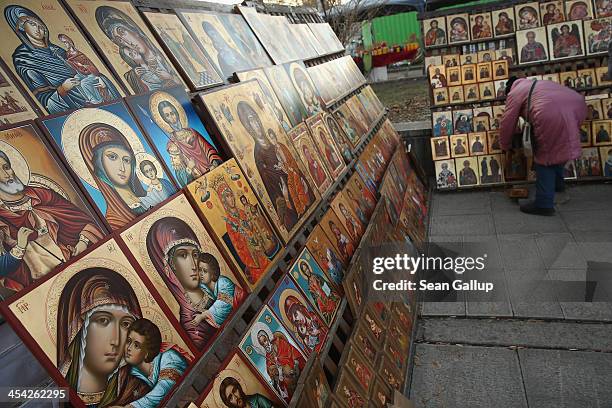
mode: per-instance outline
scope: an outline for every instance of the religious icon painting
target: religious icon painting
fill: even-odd
[[[0,27],[0,32],[4,42],[0,55],[14,75],[19,78],[21,85],[29,91],[29,95],[45,113],[53,114],[118,99],[124,95],[120,87],[110,72],[57,0],[42,2],[34,0],[27,0],[12,3],[6,2],[4,8],[5,19]]]
[[[401,392],[404,381],[404,378],[402,374],[389,359],[384,353],[383,357],[379,359],[378,363],[377,372],[382,377],[386,384],[392,388]]]
[[[323,116],[325,124],[333,140],[340,150],[342,154],[343,159],[346,164],[350,163],[353,157],[351,146],[348,138],[341,125],[335,117],[331,114],[325,113]]]
[[[275,30],[276,25],[271,20],[269,15],[265,14],[257,13],[256,8],[240,6],[237,8],[257,37],[261,42],[269,55],[276,65],[286,63],[294,59],[291,50],[284,43],[284,41],[279,41],[278,34]]]
[[[577,83],[576,89],[588,89],[596,86],[596,74],[595,69],[591,68],[587,69],[577,70],[577,82],[579,78],[578,85]]]
[[[574,161],[577,174],[578,178],[599,177],[602,175],[601,161],[600,160],[598,149],[593,147],[581,149],[581,156]],[[612,166],[612,160],[611,163]]]
[[[612,79],[609,78],[608,72],[608,68],[609,67],[605,66],[604,67],[600,67],[595,69],[596,73],[596,85],[599,86],[607,86],[612,85]]]
[[[565,4],[566,16],[568,21],[577,20],[587,20],[592,19],[594,15],[591,1],[587,0],[565,0]]]
[[[465,157],[469,155],[468,134],[456,134],[449,137],[450,138],[451,157],[455,158],[458,157]],[[445,159],[449,157],[441,157],[438,159]]]
[[[457,188],[457,173],[455,170],[455,161],[451,159],[449,160],[439,160],[434,163],[436,168],[436,182],[438,189],[443,190],[449,189],[453,189]]]
[[[527,179],[528,175],[528,170],[527,163],[528,165],[528,160],[524,153],[522,148],[515,148],[507,152],[504,158],[504,177],[506,181],[523,181]]]
[[[409,348],[404,349],[398,345],[396,341],[391,337],[387,337],[383,350],[389,359],[399,371],[405,371],[409,352]]]
[[[238,72],[236,74],[240,82],[245,82],[249,80],[256,79],[259,83],[266,98],[266,101],[283,127],[288,133],[293,127],[281,103],[273,90],[272,86],[269,81],[262,68],[248,71]]]
[[[611,126],[612,122],[611,120],[601,120],[597,121],[592,121],[592,145],[595,146],[605,145],[612,144],[611,136],[612,132]]]
[[[465,85],[463,86],[464,90],[464,102],[476,102],[480,100],[480,94],[479,87],[477,83],[470,85]]]
[[[90,1],[76,0],[68,0],[67,3],[79,22],[81,26],[85,28],[92,40],[99,48],[108,65],[112,67],[128,89],[134,94],[180,85],[185,86],[180,76],[175,70],[158,43],[136,10],[130,2],[124,1],[94,0]]]
[[[368,334],[376,342],[379,347],[383,347],[385,336],[385,330],[383,325],[377,317],[375,312],[373,312],[369,304],[363,311],[362,319],[367,330]]]
[[[348,263],[348,258],[339,252],[336,249],[320,225],[317,225],[313,230],[307,240],[305,245],[317,263],[326,274],[329,280],[334,284],[336,288],[342,288],[342,283],[345,272],[345,267]]]
[[[458,186],[461,187],[474,186],[479,185],[479,176],[478,161],[477,157],[466,157],[455,159],[455,165],[458,170]]]
[[[493,61],[506,61],[508,65],[508,67],[513,66],[516,64],[516,60],[514,54],[514,50],[510,48],[511,49],[507,49],[497,50],[495,54],[495,60]]]
[[[584,35],[586,42],[586,51],[587,55],[593,55],[605,53],[608,51],[608,44],[612,38],[612,18],[602,18],[593,20],[584,21]]]
[[[345,258],[350,260],[358,244],[352,238],[334,211],[330,208],[324,215],[319,224],[322,228],[333,245],[340,257]]]
[[[428,48],[445,45],[447,44],[446,27],[446,21],[444,16],[439,17],[431,19],[427,19],[423,21],[423,30],[425,34],[424,40],[424,44],[426,48]]]
[[[352,202],[352,206],[361,218],[360,214],[364,214],[366,219],[369,219],[374,211],[377,202],[376,197],[367,187],[359,175],[354,173],[349,179],[344,190],[347,199]]]
[[[447,24],[448,44],[456,44],[463,43],[471,41],[470,40],[469,18],[467,13],[463,14],[449,15],[446,18]]]
[[[549,55],[546,31],[546,27],[540,27],[516,32],[516,41],[518,53],[518,59],[519,65],[548,61]]]
[[[443,65],[436,66],[430,67],[429,72],[429,76],[430,84],[433,89],[442,88],[447,87],[448,83],[446,75],[446,67]]]
[[[609,1],[605,0],[596,0],[594,1],[595,9],[595,14],[597,18],[610,17],[612,16],[612,5]]]
[[[604,115],[604,119],[612,119],[612,98],[604,98],[606,99],[602,99],[602,106]]]
[[[326,166],[327,163],[323,163],[310,135],[308,128],[305,123],[301,123],[289,132],[296,135],[293,141],[293,143],[306,167],[316,187],[321,195],[325,194],[332,184],[332,178]]]
[[[180,194],[121,233],[121,238],[147,276],[152,281],[163,300],[197,349],[203,352],[221,330],[246,297],[247,292],[219,251],[184,195]]]
[[[561,84],[561,82],[559,73],[553,73],[551,74],[544,74],[543,76],[543,80],[546,80],[560,84]]]
[[[447,68],[454,67],[458,67],[460,64],[460,55],[458,54],[447,54],[442,56],[443,65]]]
[[[357,121],[349,107],[345,102],[334,113],[337,120],[341,125],[341,126],[353,148],[357,147],[361,141],[363,135],[367,134],[367,129],[363,128],[362,124]]]
[[[331,326],[335,318],[338,309],[340,305],[341,297],[335,287],[327,277],[308,249],[304,248],[298,258],[290,268],[289,273],[298,286],[306,296],[310,303],[323,319],[328,326]]]
[[[454,86],[456,87],[452,87],[448,88],[449,95],[451,104],[459,104],[464,102],[464,99],[463,86]]]
[[[493,34],[491,14],[487,12],[488,13],[483,13],[471,14],[470,17],[471,37],[472,41],[483,40],[493,38]]]
[[[375,380],[375,373],[374,369],[370,364],[357,349],[354,345],[351,345],[346,355],[344,363],[342,366],[344,371],[348,370],[355,378],[357,383],[361,388],[365,395],[369,395],[370,390],[371,390]]]
[[[432,159],[435,160],[447,159],[451,157],[450,149],[449,144],[449,140],[448,136],[442,136],[438,137],[433,137],[430,139],[432,155]]]
[[[454,86],[461,85],[461,69],[458,65],[457,67],[450,67],[446,69],[447,81],[447,85],[450,86]]]
[[[70,388],[71,405],[79,407],[128,404],[150,406],[162,406],[193,362],[194,354],[177,330],[177,322],[168,316],[165,307],[157,302],[157,294],[150,282],[141,279],[112,238],[79,259],[68,263],[60,270],[1,306],[3,315],[42,364],[58,386]],[[139,343],[144,347],[138,348],[134,343]]]
[[[500,146],[499,137],[500,132],[496,130],[492,130],[487,132],[487,140],[488,152],[491,154],[501,153],[502,151]]]
[[[468,134],[470,150],[470,156],[478,156],[483,154],[487,154],[487,138],[486,131],[482,132]]]
[[[506,61],[494,61],[493,64],[492,70],[493,78],[494,80],[507,79],[509,75],[508,66],[508,62]]]
[[[68,166],[79,180],[102,216],[113,230],[119,229],[156,206],[176,192],[171,176],[157,157],[122,101],[93,108],[83,108],[64,115],[42,119],[41,123],[54,141],[58,149],[64,157]]]
[[[224,80],[232,76],[234,72],[247,70],[270,65],[270,61],[265,52],[241,16],[193,9],[182,9],[177,11],[178,16],[204,50],[206,54]]]
[[[501,120],[505,111],[505,105],[494,105],[492,108],[492,113],[493,111],[492,117],[490,122],[491,126],[491,129],[499,129]]]
[[[581,125],[579,129],[580,139],[580,143],[582,147],[587,147],[591,146],[592,135],[591,122],[587,121],[586,121],[581,124]]]
[[[287,330],[268,307],[264,306],[259,314],[246,332],[239,345],[241,351],[249,363],[256,369],[259,374],[284,402],[288,405],[298,385],[298,381],[306,363],[306,358]]]
[[[306,23],[297,23],[293,24],[287,24],[287,26],[292,35],[293,36],[287,38],[287,40],[294,40],[297,42],[294,49],[292,50],[297,58],[301,60],[313,59],[319,56],[319,54],[315,46],[317,41],[312,32]]]
[[[584,43],[583,36],[582,23],[578,22],[568,22],[550,25],[546,27],[548,35],[549,51],[551,61],[581,56],[585,55]]]
[[[472,63],[481,63],[492,62],[495,58],[495,50],[491,50],[488,49],[481,51],[480,50],[477,54],[477,59]]]
[[[4,274],[0,288],[4,298],[28,287],[74,257],[79,255],[102,239],[105,234],[104,228],[82,196],[78,188],[33,123],[27,122],[12,128],[0,131],[0,166],[3,170],[0,176],[0,268]]]
[[[476,70],[477,66],[476,64],[472,64],[468,65],[464,65],[461,67],[462,77],[462,84],[466,85],[469,84],[473,84],[477,82]]]
[[[392,405],[394,400],[394,391],[381,377],[377,376],[372,389],[371,396],[371,404],[373,404],[375,408],[385,408]]]
[[[324,102],[317,90],[311,78],[306,69],[304,63],[300,61],[301,62],[294,62],[284,65],[287,72],[303,106],[304,106],[308,117],[324,112]]]
[[[540,13],[542,21],[542,25],[546,25],[558,23],[562,22],[566,20],[563,1],[559,0],[552,1],[548,1],[540,3]]]
[[[360,408],[368,408],[368,394],[364,392],[362,388],[358,385],[357,381],[347,369],[343,369],[338,378],[334,394],[339,402],[339,405],[343,407]]]
[[[432,127],[433,133],[431,134],[435,137],[452,135],[453,131],[453,123],[450,110],[446,111],[432,112]]]
[[[347,168],[342,158],[342,154],[339,148],[325,123],[323,115],[317,115],[307,119],[306,123],[312,136],[312,139],[317,147],[324,164],[331,174],[332,178],[337,178]],[[311,152],[316,155],[316,149]]]
[[[604,118],[602,104],[600,99],[595,99],[593,100],[586,100],[587,110],[587,115],[586,120],[589,121],[596,120],[600,120]]]
[[[491,62],[484,62],[482,63],[478,63],[477,66],[477,82],[482,82],[491,81],[492,79],[492,66]]]
[[[286,133],[274,115],[270,106],[264,102],[265,98],[261,87],[257,81],[248,81],[200,95],[199,99],[220,134],[238,162],[275,226],[278,230],[283,240],[288,241],[314,209],[319,199],[319,195]]]
[[[38,115],[39,110],[30,103],[29,99],[5,67],[0,60],[0,126],[7,124],[13,124],[19,122],[36,119]]]
[[[481,100],[490,100],[495,99],[496,95],[494,82],[492,81],[488,81],[490,82],[482,82],[478,84],[480,97]]]
[[[367,361],[374,362],[378,353],[380,349],[376,345],[367,333],[362,323],[358,323],[356,328],[353,333],[351,340],[351,344],[353,348],[357,348],[363,355],[367,360]]]
[[[280,320],[284,327],[288,330],[300,347],[306,356],[320,352],[324,345],[329,329],[314,309],[308,302],[301,293],[298,287],[289,275],[285,275],[279,282],[276,288],[269,298],[267,304],[268,306]]]
[[[443,56],[439,55],[437,56],[433,56],[425,57],[425,62],[424,64],[426,72],[429,72],[429,68],[433,66],[442,65],[442,57]]]
[[[188,95],[181,86],[159,91],[126,98],[126,102],[139,123],[145,131],[152,143],[180,186],[183,187],[197,179],[223,162],[216,145],[193,108]]]
[[[239,351],[231,351],[229,356],[204,392],[193,406],[196,408],[213,408],[239,406],[234,401],[243,401],[243,407],[256,407],[277,408],[284,407],[286,404],[280,400],[272,390],[267,386],[265,381],[256,373],[244,359]]]
[[[364,285],[362,276],[363,272],[362,267],[355,262],[358,266],[356,268],[352,268],[352,272],[348,275],[342,284],[346,295],[347,303],[353,316],[359,316],[364,305]]]
[[[449,104],[448,92],[448,88],[438,88],[433,90],[434,100],[434,105],[438,106],[443,105]]]
[[[569,71],[567,72],[563,72],[559,74],[561,84],[565,86],[573,89],[576,87],[577,81],[577,72],[575,71]]]
[[[605,177],[612,177],[612,149],[609,145],[608,147],[600,147],[599,149],[601,161],[602,175]]]
[[[454,134],[465,134],[470,133],[474,131],[473,124],[473,109],[466,109],[462,110],[453,110]]]
[[[269,271],[276,257],[280,255],[282,244],[261,208],[253,190],[234,159],[231,159],[194,182],[188,185],[187,190],[204,221],[207,225],[216,244],[233,263],[237,270],[239,270],[250,288],[256,287],[258,283]]]
[[[308,398],[307,403],[302,407],[307,408],[325,408],[328,400],[332,394],[330,387],[322,367],[320,360],[316,360],[312,366],[307,379],[306,378],[305,394]]]
[[[177,68],[183,76],[191,91],[201,90],[216,85],[223,84],[223,80],[211,63],[195,40],[187,30],[176,14],[148,12],[142,12],[145,18],[153,28],[161,44],[173,59]]]
[[[499,38],[511,35],[515,32],[515,15],[514,10],[511,6],[510,8],[498,9],[492,11],[492,19],[493,31],[495,38]]]
[[[500,183],[504,181],[503,163],[502,154],[497,154],[495,155],[487,155],[479,156],[477,159],[479,166],[480,185],[493,184]]]
[[[501,99],[506,97],[506,87],[507,81],[505,80],[497,80],[499,81],[494,81],[494,86],[495,92],[494,90],[495,98],[497,99]]]
[[[353,207],[353,204],[343,191],[338,192],[330,204],[330,206],[334,211],[348,232],[353,242],[358,243],[360,242],[367,226],[367,218],[361,210],[356,211]]]
[[[294,86],[292,80],[284,66],[273,66],[263,69],[273,89],[290,119],[293,126],[295,126],[307,118],[309,114],[297,90]]]
[[[532,2],[516,5],[514,6],[517,23],[517,30],[521,30],[532,29],[540,27],[539,2]]]
[[[474,64],[478,62],[478,54],[476,53],[470,53],[468,54],[461,54],[460,57],[460,65],[463,65]]]

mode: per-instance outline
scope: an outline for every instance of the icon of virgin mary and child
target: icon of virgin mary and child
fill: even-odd
[[[188,353],[173,344],[162,342],[162,335],[157,325],[143,316],[139,301],[127,280],[120,273],[101,267],[84,269],[68,280],[61,293],[57,313],[57,368],[87,407],[99,407],[130,406],[136,408],[151,408],[159,406],[184,373],[191,358]]]
[[[232,313],[244,300],[246,292],[228,277],[221,274],[220,264],[216,257],[210,253],[204,251],[194,231],[186,222],[175,217],[166,217],[158,220],[153,224],[147,235],[146,243],[150,259],[170,290],[179,305],[179,321],[197,348],[202,350],[214,336]]]
[[[79,136],[79,147],[82,157],[94,183],[106,201],[106,207],[105,218],[113,229],[119,228],[160,203],[174,193],[177,189],[167,180],[161,177],[153,160],[139,160],[138,168],[142,174],[143,182],[139,179],[136,171],[137,161],[133,148],[122,133],[112,125],[101,123],[93,123],[84,127]],[[146,190],[143,184],[144,180],[148,186]]]
[[[109,78],[102,74],[89,57],[77,48],[72,38],[65,34],[59,34],[56,39],[63,44],[63,48],[51,42],[48,27],[36,13],[24,7],[17,5],[9,5],[4,10],[5,19],[22,43],[15,50],[12,56],[15,69],[17,73],[44,108],[50,113],[57,113],[72,109],[80,108],[105,102],[122,97],[119,92]]]

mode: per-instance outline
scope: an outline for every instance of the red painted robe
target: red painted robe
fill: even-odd
[[[305,365],[305,359],[297,349],[289,343],[283,334],[276,332],[272,340],[273,352],[266,353],[266,365],[267,371],[272,378],[276,377],[277,370],[283,370],[283,380],[279,381],[279,385],[286,390],[290,390],[290,395],[295,389],[298,378]],[[296,362],[299,369],[293,376],[286,375],[295,368]]]
[[[243,264],[246,266],[246,273],[251,283],[256,283],[264,273],[266,268],[271,261],[266,257],[262,251],[258,251],[249,244],[249,237],[244,236],[252,232],[244,230],[244,224],[248,219],[247,214],[242,210],[238,209],[236,213],[226,213],[225,217],[227,234],[235,250]]]
[[[31,199],[32,212],[26,210],[15,212],[10,211],[4,204],[0,203],[0,228],[10,237],[5,244],[5,249],[9,250],[16,245],[17,234],[21,226],[36,230],[34,212],[40,218],[46,222],[50,236],[58,245],[62,251],[64,259],[67,260],[72,256],[69,247],[75,247],[82,233],[92,244],[102,238],[103,234],[88,215],[58,194],[49,189],[34,187],[25,187],[24,194]],[[34,281],[26,264],[22,262],[16,272],[4,278],[4,287],[19,291]],[[29,238],[29,242],[37,239],[37,233],[35,231]]]
[[[176,132],[173,133],[172,141],[168,143],[168,145],[173,144],[177,146],[180,151],[186,158],[191,159],[195,162],[195,167],[200,173],[202,175],[210,171],[215,162],[221,163],[222,159],[214,147],[204,139],[202,135],[193,129],[189,128],[186,128],[178,131],[182,133],[185,132],[190,133],[190,137],[177,137]]]

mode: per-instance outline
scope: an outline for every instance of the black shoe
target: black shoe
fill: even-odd
[[[531,203],[523,205],[520,206],[520,211],[524,213],[535,215],[548,216],[552,216],[556,213],[555,212],[554,208],[544,208],[536,207],[534,202],[531,202]]]

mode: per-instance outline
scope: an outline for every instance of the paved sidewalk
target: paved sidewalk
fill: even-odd
[[[612,184],[589,184],[568,187],[570,200],[557,206],[557,214],[553,217],[530,216],[519,212],[518,205],[499,191],[436,193],[433,198],[430,237],[441,253],[451,256],[486,256],[486,269],[479,273],[467,273],[457,278],[466,280],[475,279],[493,282],[496,289],[491,293],[458,293],[455,298],[445,302],[423,302],[421,311],[410,397],[419,408],[549,408],[612,407]]]

